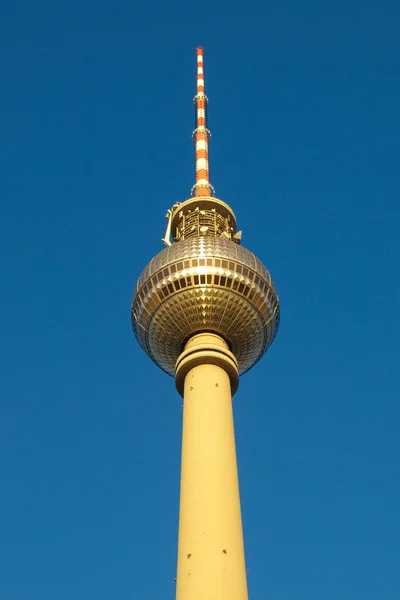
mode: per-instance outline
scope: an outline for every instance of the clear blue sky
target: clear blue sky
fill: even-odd
[[[397,600],[400,596],[399,438],[400,416],[399,150],[400,114],[399,48],[400,6],[393,0],[276,2],[272,3],[206,2],[52,2],[3,2],[0,17],[0,248],[1,252],[0,361],[0,597],[5,600],[174,599],[175,583],[182,405],[171,379],[156,368],[137,345],[130,326],[130,304],[135,282],[145,264],[162,248],[166,209],[188,197],[194,174],[192,141],[196,44],[204,45],[210,128],[213,134],[210,171],[218,196],[231,204],[244,231],[243,244],[256,253],[270,270],[279,290],[282,314],[280,333],[266,357],[243,379],[234,402],[250,600]]]

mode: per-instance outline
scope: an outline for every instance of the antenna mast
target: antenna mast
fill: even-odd
[[[197,55],[197,92],[194,98],[195,108],[195,129],[192,136],[195,144],[196,172],[196,182],[192,189],[192,196],[214,196],[214,189],[209,180],[208,146],[211,136],[210,132],[207,128],[207,124],[206,120],[208,99],[204,92],[204,64],[203,59],[204,51],[202,47],[197,47],[196,51]]]

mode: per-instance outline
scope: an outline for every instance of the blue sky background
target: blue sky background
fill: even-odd
[[[135,282],[145,264],[162,248],[166,209],[188,197],[195,173],[192,142],[196,44],[204,45],[210,128],[213,134],[210,171],[218,196],[232,205],[244,234],[243,243],[269,267],[280,294],[282,316],[280,332],[266,357],[242,381],[234,402],[250,600],[398,600],[400,593],[399,370],[400,243],[399,239],[400,5],[392,0],[277,2],[273,3],[205,2],[54,2],[3,2],[0,15],[0,250],[1,254],[0,361],[0,597],[5,600],[174,599],[175,583],[182,404],[171,379],[155,367],[137,345],[130,326],[130,304]]]

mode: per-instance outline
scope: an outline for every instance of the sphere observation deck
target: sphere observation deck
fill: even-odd
[[[190,199],[169,212],[171,222],[176,224],[174,242],[154,257],[139,277],[132,303],[132,326],[138,342],[153,361],[168,374],[175,376],[175,364],[187,341],[194,335],[201,332],[214,332],[224,338],[238,361],[239,374],[245,373],[260,359],[274,340],[279,324],[279,309],[278,298],[270,274],[261,262],[248,250],[237,243],[235,216],[222,202],[210,197],[206,199]],[[210,226],[210,214],[211,210],[215,212],[217,227]],[[199,211],[200,226],[195,225],[195,217],[189,213]],[[210,211],[206,209],[205,200],[209,201]],[[191,207],[185,212],[185,205]]]

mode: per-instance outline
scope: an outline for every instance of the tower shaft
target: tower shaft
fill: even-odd
[[[226,343],[217,335],[205,333],[194,336],[185,347],[187,374],[180,373],[185,361],[178,359],[177,380],[184,379],[183,390],[184,400],[178,557],[177,586],[176,600],[247,600],[247,587],[234,431],[231,385],[235,367]]]

